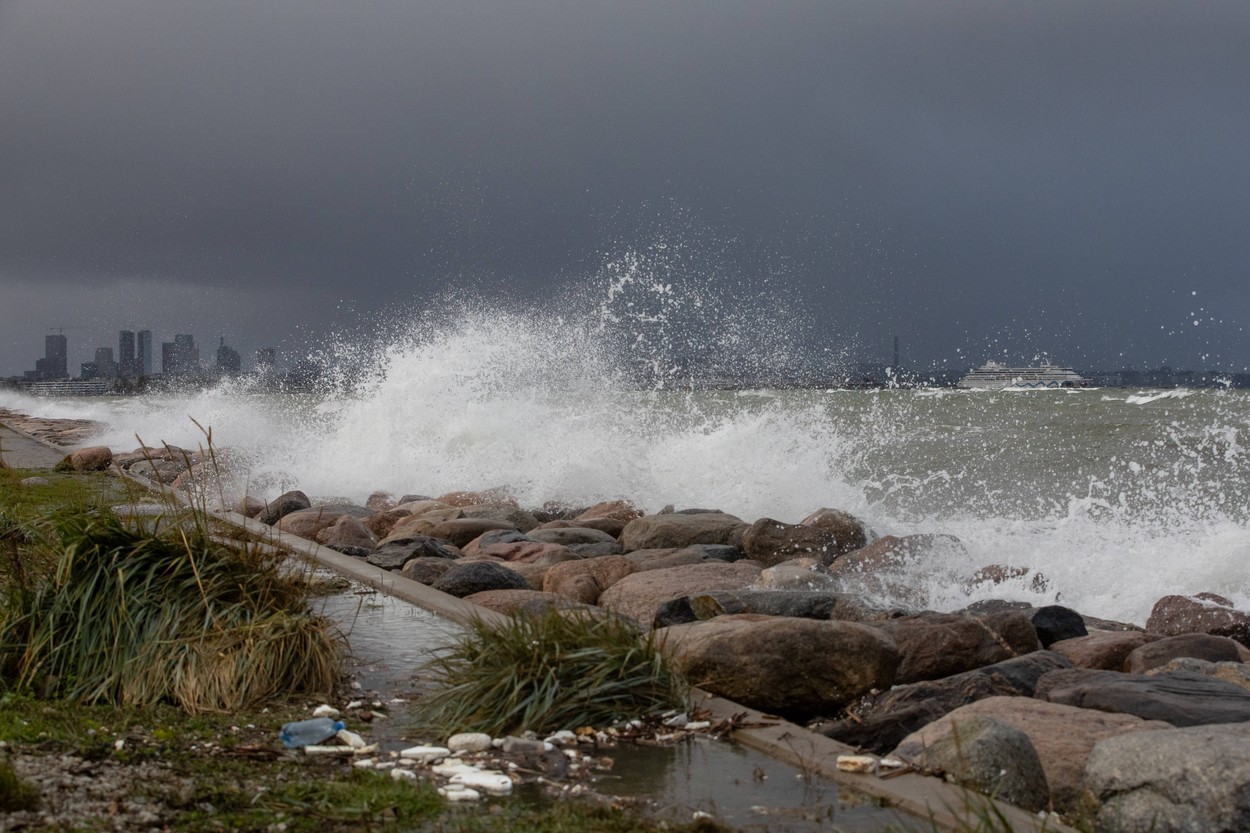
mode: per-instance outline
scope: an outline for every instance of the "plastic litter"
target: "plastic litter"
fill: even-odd
[[[337,732],[345,728],[345,723],[326,717],[322,717],[288,723],[282,726],[279,733],[279,738],[285,748],[292,749],[318,744],[335,736]]]

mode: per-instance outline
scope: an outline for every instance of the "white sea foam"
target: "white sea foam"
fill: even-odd
[[[136,439],[194,447],[206,439],[191,419],[212,430],[214,445],[239,449],[253,462],[252,482],[269,496],[286,487],[360,501],[377,488],[400,494],[507,486],[523,504],[629,497],[651,512],[667,504],[723,509],[751,521],[764,516],[794,523],[822,505],[847,509],[864,519],[877,534],[946,533],[965,546],[940,548],[901,575],[907,603],[952,610],[984,597],[1065,604],[1092,615],[1142,623],[1157,597],[1212,590],[1250,607],[1250,475],[1247,464],[1248,398],[1236,390],[1183,396],[1133,395],[1131,411],[1105,392],[1054,397],[992,392],[699,391],[682,390],[672,346],[692,324],[685,311],[644,308],[643,321],[628,320],[630,282],[621,280],[607,313],[516,313],[482,307],[414,318],[401,335],[372,355],[370,374],[347,392],[319,396],[257,395],[235,386],[177,396],[109,399],[35,399],[0,391],[0,406],[48,416],[97,419],[108,426],[102,441],[120,450],[135,447]],[[753,321],[716,319],[717,331],[736,326],[737,349],[778,360],[791,347],[768,338],[785,326],[758,312]],[[967,585],[973,572],[990,563],[1029,569],[1003,585]],[[639,389],[637,369],[645,366],[660,388]],[[723,339],[714,347],[733,359],[732,340]],[[645,338],[630,337],[640,322]]]

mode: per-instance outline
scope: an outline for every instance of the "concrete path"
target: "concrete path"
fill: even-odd
[[[0,459],[10,467],[24,469],[45,469],[52,468],[66,456],[66,451],[52,448],[24,434],[16,432],[4,425],[0,425]]]

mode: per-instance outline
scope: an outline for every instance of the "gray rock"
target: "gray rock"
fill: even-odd
[[[1205,633],[1233,638],[1243,645],[1250,646],[1250,612],[1234,609],[1230,600],[1213,593],[1201,593],[1194,596],[1171,595],[1158,599],[1145,625],[1148,631],[1165,635],[1176,635],[1186,633]]]
[[[1068,669],[1049,672],[1039,680],[1036,696],[1047,701],[1102,711],[1134,715],[1145,719],[1165,721],[1177,727],[1250,721],[1250,692],[1233,683],[1186,671],[1180,671],[1150,675],[1134,675],[1083,669]]]
[[[1124,661],[1124,671],[1133,674],[1140,674],[1163,665],[1176,658],[1190,658],[1206,660],[1211,662],[1240,661],[1239,643],[1227,637],[1203,633],[1188,633],[1164,638],[1143,645],[1130,652]]]
[[[430,536],[446,540],[458,547],[463,547],[484,533],[494,530],[505,529],[517,529],[511,522],[482,518],[462,518],[436,523],[428,532]]]
[[[346,515],[361,520],[375,513],[364,507],[350,505],[326,505],[316,506],[287,513],[275,524],[279,530],[311,540],[316,540],[319,532],[337,522],[342,517]]]
[[[949,732],[933,737],[922,751],[910,758],[912,762],[926,769],[940,770],[956,783],[987,795],[991,795],[1031,811],[1041,810],[1049,803],[1050,792],[1040,758],[1028,736],[1020,730],[989,716],[969,716],[951,723]]]
[[[1061,810],[1068,810],[1078,806],[1081,797],[1082,777],[1088,757],[1095,744],[1103,738],[1134,732],[1153,735],[1152,730],[1166,728],[1167,724],[1143,720],[1127,715],[1118,715],[1056,704],[1025,697],[989,697],[959,708],[904,739],[895,751],[896,755],[906,760],[919,759],[939,738],[950,735],[951,726],[976,717],[989,717],[1018,729],[1028,736],[1041,762],[1055,807]]]
[[[548,543],[552,543],[570,547],[575,545],[607,543],[616,547],[617,539],[609,533],[594,529],[582,527],[565,527],[563,528],[552,528],[534,529],[529,534],[529,539]]]
[[[1064,657],[1049,651],[1040,651],[941,679],[897,686],[874,697],[870,703],[858,709],[854,717],[836,721],[823,728],[822,733],[848,744],[883,754],[897,746],[905,737],[958,708],[989,697],[1000,696],[1033,697],[1037,680],[1048,671],[1072,666]]]
[[[621,554],[623,550],[620,544],[614,540],[610,542],[575,544],[567,546],[569,552],[580,558],[590,559]]]
[[[900,684],[940,678],[1040,650],[1041,646],[1034,628],[1026,615],[1019,612],[1010,611],[979,616],[927,612],[881,622],[877,626],[892,637],[900,651],[901,659],[896,682]]]
[[[891,640],[873,627],[854,623],[746,615],[733,615],[666,628],[656,634],[665,650],[692,683],[721,696],[770,713],[801,719],[833,712],[869,690],[889,687],[899,656]]]
[[[436,580],[432,586],[436,589],[454,596],[461,598],[489,590],[530,589],[525,577],[516,572],[493,562],[478,561],[456,563]]]
[[[716,561],[657,570],[638,571],[623,577],[606,589],[599,598],[599,605],[630,617],[644,625],[650,626],[660,605],[668,601],[699,592],[740,589],[750,585],[759,574],[759,567],[747,562],[726,563]]]
[[[1038,609],[1031,614],[1031,620],[1042,646],[1047,647],[1058,641],[1080,637],[1088,635],[1088,630],[1082,617],[1078,612],[1059,605],[1049,605]]]
[[[1128,734],[1099,741],[1090,755],[1085,771],[1085,786],[1100,805],[1097,816],[1098,829],[1126,833],[1242,833],[1250,829],[1250,722]]]
[[[808,556],[817,558],[824,564],[831,563],[835,557],[862,545],[862,535],[857,539],[850,541],[837,531],[816,526],[800,524],[788,524],[769,518],[763,518],[750,525],[742,536],[742,547],[747,557],[769,567],[797,557]]]
[[[824,620],[835,618],[835,609],[841,604],[859,604],[853,597],[827,592],[736,590],[689,596],[690,607],[699,620],[704,620],[727,614],[752,613],[774,616],[784,616]]]
[[[748,525],[737,517],[719,512],[702,512],[695,514],[668,514],[640,517],[629,522],[621,533],[620,541],[626,552],[642,549],[680,548],[696,544],[726,545],[740,547],[743,534]]]
[[[427,557],[456,560],[462,557],[462,552],[456,547],[444,540],[422,535],[413,535],[405,538],[391,539],[382,544],[376,551],[380,554],[386,552],[405,553],[407,558]]]
[[[293,512],[310,508],[311,502],[307,495],[301,491],[293,490],[282,494],[268,503],[254,518],[260,522],[271,525],[275,524],[283,517]]]
[[[431,557],[416,557],[405,561],[400,572],[402,576],[428,586],[432,585],[456,563],[445,558]]]

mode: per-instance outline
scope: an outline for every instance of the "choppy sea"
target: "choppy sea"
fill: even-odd
[[[939,547],[906,570],[908,603],[945,611],[988,596],[1066,605],[1093,616],[1142,623],[1161,594],[1213,591],[1250,606],[1250,394],[1241,391],[1092,389],[1063,391],[845,390],[643,391],[613,383],[613,373],[589,352],[551,355],[526,339],[542,339],[532,330],[519,338],[463,331],[452,337],[394,345],[379,355],[368,382],[335,396],[257,394],[238,384],[177,396],[45,399],[0,392],[0,406],[44,416],[94,419],[106,425],[101,441],[120,451],[164,442],[195,449],[211,428],[213,446],[237,451],[249,462],[252,490],[268,497],[288,488],[362,502],[374,490],[435,495],[453,490],[507,486],[523,505],[627,497],[651,512],[664,506],[718,508],[751,521],[764,516],[794,523],[819,507],[838,507],[861,517],[876,534],[942,533],[958,537],[963,547]],[[968,577],[990,563],[1027,570],[1002,586],[969,586]]]

